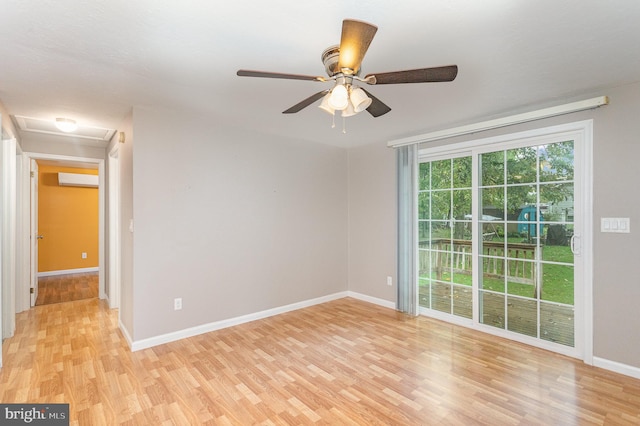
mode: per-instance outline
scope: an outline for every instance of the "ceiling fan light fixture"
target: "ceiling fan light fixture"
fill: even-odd
[[[367,109],[372,103],[372,99],[368,97],[366,93],[363,89],[357,87],[351,91],[350,101],[353,105],[353,108],[356,114],[357,113],[361,112]]]
[[[347,118],[345,117],[350,117],[355,115],[359,112],[354,109],[354,106],[351,101],[349,101],[346,108],[343,110],[342,111],[341,116]]]
[[[56,118],[55,124],[58,129],[63,132],[67,133],[74,132],[78,128],[77,124],[74,120],[67,118]]]
[[[321,56],[328,77],[241,69],[236,72],[238,76],[326,82],[333,81],[335,85],[329,90],[323,90],[312,95],[284,111],[283,114],[296,113],[322,99],[320,108],[333,116],[335,126],[335,112],[340,111],[343,118],[357,114],[365,110],[374,118],[379,117],[390,112],[391,108],[369,92],[352,84],[356,82],[371,85],[441,82],[449,82],[455,79],[458,73],[458,65],[453,65],[366,74],[364,78],[360,77],[361,64],[378,28],[373,24],[353,19],[343,19],[340,43],[324,50]]]
[[[344,85],[338,84],[332,90],[328,101],[329,105],[335,110],[344,110],[348,105],[349,101],[348,90]]]
[[[335,109],[330,106],[329,102],[330,96],[331,98],[331,93],[327,93],[323,98],[321,103],[318,107],[322,110],[326,112],[331,115],[335,115]]]

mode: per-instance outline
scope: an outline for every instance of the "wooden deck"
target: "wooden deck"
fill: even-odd
[[[542,302],[540,312],[540,333],[538,337],[538,313],[535,301],[514,297],[508,297],[506,311],[504,298],[500,295],[486,294],[483,301],[482,323],[499,328],[573,347],[575,339],[574,320],[574,308],[567,306]],[[419,286],[419,302],[421,306],[429,307],[431,302],[432,309],[447,313],[451,313],[466,318],[472,318],[473,312],[471,287],[463,286],[454,286],[452,295],[450,284],[434,284],[434,290],[430,295],[428,286]]]
[[[485,324],[568,346],[573,346],[575,337],[574,326],[574,309],[569,306],[541,301],[539,319],[536,299],[537,291],[537,270],[533,261],[542,258],[543,247],[535,244],[509,242],[506,246],[504,242],[482,241],[482,274],[484,278],[505,279],[510,283],[530,285],[532,298],[528,299],[482,291],[482,311],[480,321]],[[421,306],[471,319],[473,314],[471,286],[451,284],[452,274],[472,275],[472,242],[468,240],[435,239],[421,242],[419,253],[419,273],[424,277],[431,277],[431,292],[428,284],[419,286],[419,302]]]
[[[118,314],[97,299],[42,306],[18,315],[18,333],[3,343],[4,366],[0,372],[0,400],[4,403],[70,403],[71,425],[399,425],[640,425],[640,381],[590,366],[573,359],[425,317],[411,318],[395,311],[347,298],[132,353],[117,327]]]

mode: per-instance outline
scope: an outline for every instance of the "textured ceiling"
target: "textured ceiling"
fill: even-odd
[[[259,132],[341,146],[391,140],[450,126],[575,100],[599,90],[640,80],[640,2],[625,0],[600,1],[514,0],[367,1],[329,0],[319,3],[279,0],[262,3],[248,0],[222,1],[109,0],[79,2],[75,0],[3,0],[0,15],[0,99],[11,114],[46,119],[70,117],[87,126],[117,129],[132,106],[164,106],[183,109],[228,124],[252,128]],[[342,119],[331,130],[331,118],[313,105],[292,116],[280,113],[308,96],[329,87],[326,83],[236,77],[239,68],[322,76],[321,52],[340,41],[341,21],[346,18],[364,20],[380,27],[362,65],[362,74],[454,64],[460,67],[455,82],[403,85],[367,86],[368,90],[392,108],[392,112],[375,119],[365,113],[347,119],[347,135],[341,133]]]

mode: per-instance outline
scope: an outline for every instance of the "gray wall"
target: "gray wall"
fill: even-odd
[[[349,290],[396,303],[396,212],[397,208],[396,189],[396,166],[394,150],[383,144],[377,143],[349,149]],[[387,286],[387,276],[392,276],[393,286]]]
[[[597,109],[463,137],[454,138],[437,144],[446,144],[594,118],[594,189],[593,198],[594,238],[593,242],[594,356],[640,368],[640,349],[638,303],[640,299],[640,282],[638,264],[640,257],[640,202],[636,197],[640,176],[640,83],[583,95],[579,99],[586,99],[593,96],[606,95],[610,97],[610,105]],[[395,181],[394,152],[386,147],[386,142],[349,150],[349,165],[350,263],[349,270],[350,289],[394,301],[395,294],[380,289],[388,266],[395,255],[394,239],[386,234],[395,229],[395,212],[385,207],[395,199],[395,188],[388,184]],[[629,217],[631,221],[631,234],[609,234],[600,232],[600,217]],[[375,176],[375,187],[366,179],[366,175]],[[570,102],[577,99],[558,100],[555,104]]]
[[[134,107],[132,167],[134,235],[132,296],[123,292],[124,298],[132,297],[133,307],[123,306],[123,310],[132,309],[134,323],[126,326],[135,341],[217,321],[236,317],[336,293],[347,290],[347,153],[345,149],[300,141],[282,140],[227,127],[206,117],[192,117],[188,113]],[[179,297],[183,299],[183,310],[174,312],[173,300]]]
[[[594,355],[640,368],[640,318],[638,301],[640,301],[640,202],[637,195],[640,178],[640,84],[635,84],[607,91],[612,104],[599,110],[594,125]],[[631,222],[631,234],[600,233],[600,217],[629,217]]]

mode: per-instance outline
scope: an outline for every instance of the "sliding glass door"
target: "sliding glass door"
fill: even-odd
[[[581,209],[583,170],[576,158],[584,148],[581,137],[572,134],[559,133],[536,138],[516,139],[448,152],[441,149],[431,156],[428,149],[421,152],[418,198],[418,296],[422,313],[461,323],[466,323],[508,337],[546,347],[566,347],[559,352],[571,352],[578,344],[576,331],[582,329],[584,290],[581,280],[583,263],[580,254]]]
[[[471,319],[473,311],[472,294],[472,239],[471,224],[472,190],[472,157],[468,155],[425,162],[419,164],[418,225],[419,306],[465,318]]]
[[[480,170],[478,195],[482,215],[479,219],[480,243],[479,300],[479,321],[490,326],[574,347],[574,255],[570,246],[574,225],[574,141],[562,141],[553,143],[502,150],[479,154]]]

